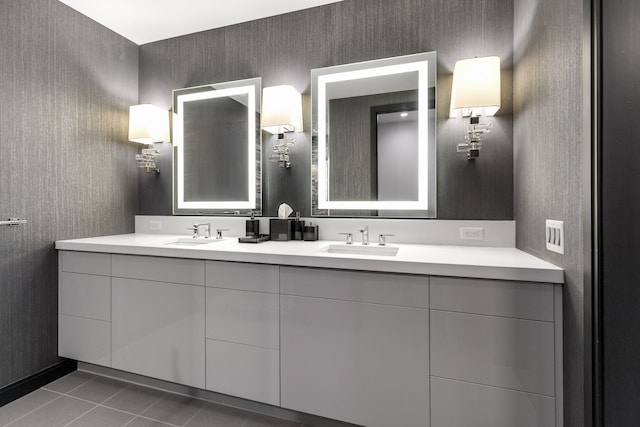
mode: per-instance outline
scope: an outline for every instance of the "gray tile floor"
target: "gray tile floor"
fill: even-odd
[[[0,426],[23,427],[165,427],[173,426],[200,427],[303,427],[301,424],[247,412],[201,400],[144,387],[80,371],[76,371],[0,408]]]

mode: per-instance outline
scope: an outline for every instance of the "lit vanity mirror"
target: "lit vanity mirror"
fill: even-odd
[[[261,78],[249,79],[173,90],[173,173],[173,214],[178,215],[236,215],[261,214],[261,148],[260,115]]]
[[[313,118],[312,183],[312,212],[314,216],[436,217],[436,124],[435,103],[436,81],[436,52],[430,52],[312,70],[312,114]]]

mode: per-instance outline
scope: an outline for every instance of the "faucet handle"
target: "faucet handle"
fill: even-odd
[[[346,237],[346,244],[351,245],[349,244],[353,244],[353,235],[352,233],[342,232],[343,233],[338,233],[338,234],[347,236]]]
[[[220,240],[221,239],[223,238],[222,233],[224,231],[228,231],[228,229],[216,229],[216,239]]]
[[[191,227],[187,227],[186,229],[190,231],[193,231],[193,238],[198,238],[199,236],[199,225],[197,224],[195,224]]]
[[[393,236],[395,235],[393,234],[379,234],[379,241],[378,245],[381,246],[386,246],[386,237]]]

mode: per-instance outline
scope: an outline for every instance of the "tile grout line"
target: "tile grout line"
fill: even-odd
[[[136,416],[129,422],[125,425],[128,425],[136,419],[138,418],[159,423],[165,426],[174,427],[182,427],[182,426],[174,424],[169,423],[165,421],[162,421],[155,419],[139,415],[137,416]]]
[[[63,395],[67,395],[71,392],[82,386],[98,377],[92,373],[93,377],[74,387],[66,392],[60,392],[50,389],[46,388],[46,385],[40,388],[47,391],[55,392]]]
[[[64,427],[66,427],[70,425],[72,423],[76,421],[85,415],[89,413],[94,410],[97,406],[95,403],[94,406],[74,419],[64,425]]]
[[[181,425],[184,427],[186,427],[190,421],[192,421],[199,413],[203,411],[203,410],[207,405],[207,403],[205,403],[202,407],[197,410],[186,422]]]
[[[41,405],[34,409],[19,417],[12,421],[8,424],[4,425],[4,427],[8,427],[12,424],[14,424],[21,419],[46,406],[55,401],[60,399],[64,394],[60,393],[55,392],[60,395],[59,396],[52,400],[42,405]],[[49,391],[51,390],[46,390]]]
[[[139,414],[135,415],[138,416],[143,416],[142,414],[157,403],[163,398],[169,394],[166,392],[162,392],[160,396],[154,401],[146,407],[141,410]]]
[[[74,396],[61,395],[61,397],[64,396],[81,401],[87,403],[93,404],[95,409],[96,407],[100,407],[133,416],[135,420],[135,418],[142,418],[174,427],[181,427],[177,425],[169,423],[168,422],[142,415],[143,414],[137,414],[126,411],[119,409],[107,406],[103,404],[106,400],[110,399],[110,397],[106,399],[103,403],[98,403],[81,398]],[[151,405],[149,407],[158,402],[162,398],[159,398]],[[144,410],[148,409],[148,407]],[[74,419],[72,422],[76,420]]]

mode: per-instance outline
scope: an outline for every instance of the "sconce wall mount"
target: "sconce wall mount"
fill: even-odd
[[[492,123],[479,123],[479,115],[492,116],[499,110],[501,103],[500,78],[500,58],[496,56],[489,57],[466,59],[457,61],[454,68],[450,113],[450,117],[454,118],[459,116],[470,117],[470,121],[464,143],[457,145],[457,152],[466,153],[467,160],[474,160],[479,157],[483,135],[491,131]]]
[[[135,105],[130,107],[129,116],[129,140],[135,142],[146,145],[139,154],[136,154],[135,159],[138,167],[144,169],[145,172],[160,172],[156,163],[156,157],[161,153],[153,147],[153,143],[160,142],[169,141],[169,113],[161,108],[148,104]]]
[[[302,108],[301,95],[294,87],[287,85],[268,87],[263,89],[261,125],[262,129],[269,133],[278,135],[277,139],[274,143],[272,149],[273,153],[268,158],[277,163],[279,168],[289,168],[291,164],[289,155],[291,147],[296,143],[292,133],[302,131],[303,126],[302,119]]]

